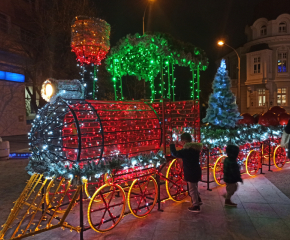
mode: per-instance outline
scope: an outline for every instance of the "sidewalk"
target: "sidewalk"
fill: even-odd
[[[244,185],[240,185],[238,192],[233,196],[233,201],[239,204],[237,208],[224,208],[224,198],[220,195],[224,194],[225,188],[211,184],[212,191],[207,191],[205,184],[200,184],[200,190],[202,199],[204,203],[201,213],[194,213],[188,212],[189,198],[179,204],[172,201],[166,201],[162,206],[163,212],[158,212],[156,207],[148,217],[142,219],[138,219],[131,215],[125,216],[118,226],[109,232],[102,234],[90,230],[84,233],[85,240],[100,239],[120,240],[124,239],[129,240],[154,240],[213,239],[224,239],[228,240],[235,239],[290,239],[290,199],[271,182],[277,176],[278,179],[289,179],[290,164],[286,164],[283,170],[269,173],[265,169],[266,174],[252,178],[246,177],[244,181]],[[4,223],[14,202],[24,187],[26,181],[29,177],[23,168],[27,165],[27,160],[12,160],[0,162],[0,180],[1,184],[0,191],[0,226]],[[27,238],[41,240],[79,239],[79,234],[68,230],[56,229]],[[79,216],[77,211],[73,211],[69,214],[75,219]],[[285,189],[289,189],[289,184],[287,188],[286,181],[284,185]],[[270,182],[267,178],[267,175],[272,179]],[[85,222],[87,225],[87,218]]]

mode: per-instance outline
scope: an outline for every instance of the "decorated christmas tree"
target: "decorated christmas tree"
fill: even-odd
[[[235,127],[238,120],[242,118],[239,113],[237,104],[236,103],[234,94],[230,90],[231,85],[230,80],[226,67],[225,61],[226,60],[222,59],[221,64],[218,70],[212,85],[213,89],[213,93],[209,96],[209,105],[206,116],[202,121],[205,123],[209,123],[220,127],[227,128],[231,128]]]

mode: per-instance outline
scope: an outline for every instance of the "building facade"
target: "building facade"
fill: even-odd
[[[290,65],[289,61],[290,51],[290,14],[281,14],[276,19],[270,20],[264,18],[260,18],[255,21],[252,26],[246,27],[246,33],[248,40],[243,46],[237,49],[239,55],[241,60],[241,103],[238,103],[241,113],[248,113],[253,114],[266,112],[270,108],[274,106],[281,106],[290,112]],[[238,61],[237,56],[233,51],[225,56],[229,73],[232,80],[232,90],[237,96],[237,91]]]
[[[1,0],[0,3],[0,136],[6,136],[26,134],[28,130],[26,122],[26,118],[30,113],[30,108],[29,104],[26,104],[25,98],[29,98],[27,91],[30,88],[27,86],[28,80],[25,76],[25,68],[29,63],[29,58],[24,54],[23,47],[32,41],[33,37],[33,28],[30,24],[30,17],[35,9],[35,5],[36,1],[30,0]]]

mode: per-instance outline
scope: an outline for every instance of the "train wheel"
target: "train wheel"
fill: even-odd
[[[55,206],[57,206],[63,194],[66,190],[67,188],[69,189],[66,193],[62,202],[62,205],[64,205],[64,206],[60,206],[57,211],[58,213],[62,213],[66,211],[66,210],[69,205],[68,203],[71,201],[74,194],[76,190],[77,189],[72,186],[71,185],[71,179],[57,178],[56,179],[52,179],[47,187],[45,197],[46,198],[46,202],[49,206],[49,208],[53,208],[55,204]],[[52,202],[51,200],[54,196],[54,200]],[[62,184],[59,186],[60,182]]]
[[[88,220],[91,228],[97,232],[103,233],[112,229],[120,222],[124,214],[125,209],[126,205],[126,198],[124,190],[119,185],[115,184],[111,185],[109,184],[105,184],[99,188],[93,195],[88,207]]]
[[[182,200],[186,198],[188,194],[186,181],[184,180],[183,165],[182,161],[179,159],[174,159],[170,164],[167,170],[166,175],[166,190],[168,195],[170,199],[177,202]]]
[[[248,155],[246,161],[246,171],[249,176],[255,176],[258,172],[259,169],[261,165],[261,157],[259,152],[255,150],[251,150]]]
[[[286,162],[286,152],[284,148],[283,148],[279,145],[275,148],[274,152],[274,156],[273,159],[274,165],[278,168],[282,168]]]
[[[113,181],[113,180],[112,176],[106,173],[104,176],[103,181],[99,178],[92,178],[91,181],[86,180],[84,186],[84,190],[88,198],[92,198],[93,194],[98,190],[98,188],[104,184],[108,184],[112,185]],[[95,199],[96,202],[100,201],[100,199]],[[104,193],[105,198],[107,197],[106,193],[105,195]]]
[[[143,180],[135,179],[132,184],[129,190],[129,192],[127,198],[129,208],[132,214],[136,217],[140,218],[144,217],[150,213],[154,207],[156,203],[158,195],[158,189],[156,180],[151,176],[150,176]]]
[[[225,183],[223,179],[224,175],[223,170],[224,160],[226,157],[227,156],[223,155],[221,156],[216,160],[213,171],[214,175],[215,182],[219,185],[225,185]]]

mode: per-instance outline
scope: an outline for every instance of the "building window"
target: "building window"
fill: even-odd
[[[260,35],[263,36],[267,35],[267,27],[264,25],[263,25],[260,30]]]
[[[254,60],[254,73],[260,73],[260,57],[255,57]]]
[[[283,53],[278,53],[278,73],[287,72],[287,53],[285,52]]]
[[[285,106],[286,105],[286,101],[287,93],[286,88],[278,88],[277,91],[277,105],[281,106]]]
[[[281,22],[279,25],[279,33],[282,33],[287,32],[287,26],[286,22]]]
[[[0,13],[0,31],[6,33],[8,33],[8,17],[5,15]]]
[[[264,88],[262,89],[258,89],[258,105],[261,106],[265,106],[266,101],[266,97],[265,90]]]

